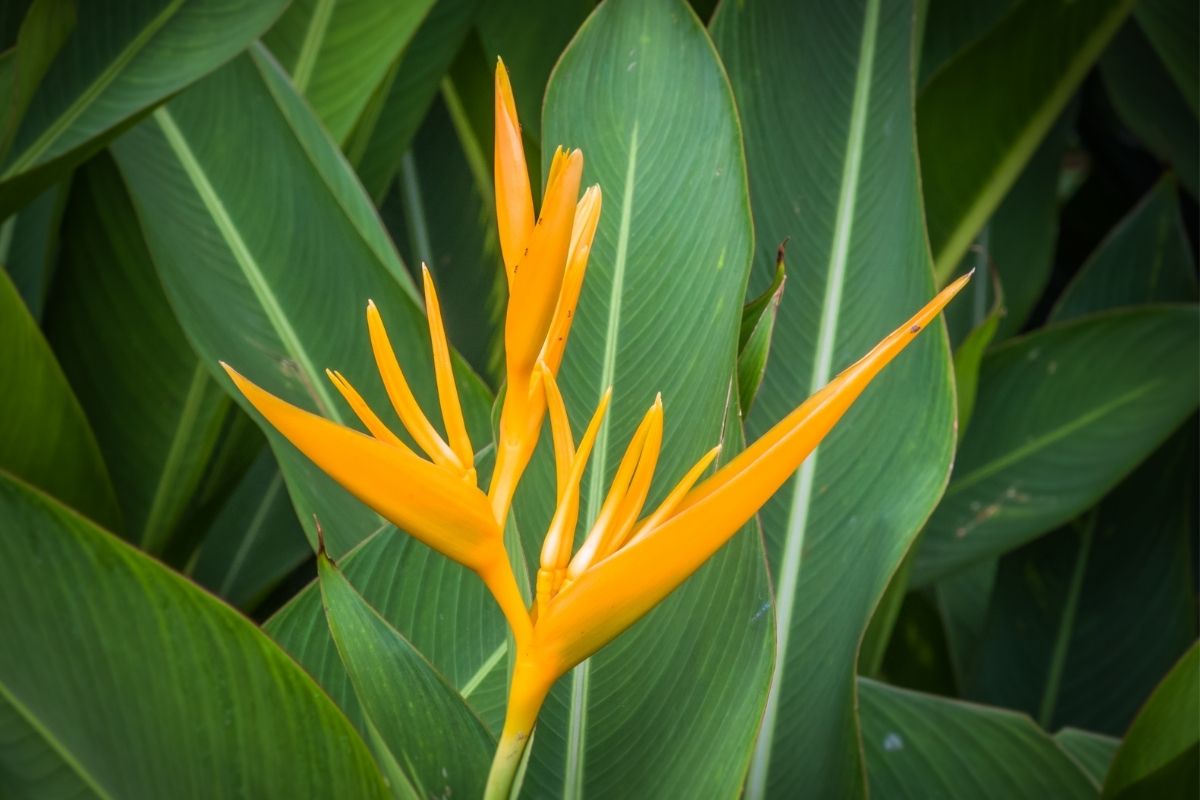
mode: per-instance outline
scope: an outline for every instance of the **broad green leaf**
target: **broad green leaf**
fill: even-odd
[[[63,254],[46,314],[45,332],[95,431],[121,506],[126,538],[151,554],[163,554],[182,520],[201,481],[231,403],[192,350],[167,303],[121,177],[109,158],[101,155],[77,171],[63,227],[71,233],[65,238]]]
[[[975,671],[964,693],[980,701],[1026,710],[1050,730],[1069,725],[1111,735],[1123,735],[1141,703],[1194,639],[1196,627],[1189,538],[1197,497],[1196,428],[1189,425],[1090,512],[1076,529],[1062,531],[1038,540],[1001,559]]]
[[[0,263],[7,271],[34,318],[40,322],[58,258],[60,241],[60,226],[70,187],[69,179],[51,187],[0,224]]]
[[[1193,645],[1162,682],[1140,712],[1113,759],[1104,787],[1104,798],[1194,797],[1200,789],[1200,732],[1195,722],[1200,716],[1200,645]]]
[[[434,665],[487,722],[491,731],[498,732],[504,715],[506,628],[502,615],[480,580],[472,573],[388,526],[369,538],[338,562],[340,568],[367,603]],[[367,735],[363,713],[328,631],[318,584],[314,581],[268,621],[264,629],[304,666]],[[502,684],[498,710],[494,690],[497,676]]]
[[[1163,177],[1109,234],[1087,261],[1059,298],[1050,316],[1051,323],[1067,320],[1089,313],[1122,306],[1164,302],[1184,302],[1196,299],[1197,291],[1195,268],[1190,242],[1184,229],[1175,183],[1170,177]]]
[[[194,567],[189,570],[192,577],[234,606],[247,611],[251,610],[287,575],[311,556],[312,552],[289,499],[282,476],[272,454],[265,448],[229,497],[224,507],[216,517],[204,539]]]
[[[5,85],[0,89],[5,99],[6,116],[0,126],[0,161],[7,154],[25,111],[39,83],[76,23],[76,10],[74,0],[36,0],[31,3],[20,27],[14,54],[0,73],[0,79]]]
[[[23,798],[95,798],[96,793],[66,759],[49,744],[37,727],[27,719],[7,700],[0,699],[0,789],[14,797]]]
[[[374,93],[388,78],[392,65],[396,63],[434,4],[434,0],[408,0],[398,3],[387,0],[293,0],[284,14],[263,38],[263,42],[277,58],[299,92],[304,95],[335,141],[342,143],[348,138]]]
[[[1016,0],[974,0],[968,3],[957,0],[926,0],[927,7],[921,39],[918,88],[923,88],[935,74],[956,56],[995,27],[1016,4]]]
[[[0,615],[0,697],[40,736],[43,752],[54,751],[95,797],[386,797],[386,789],[369,752],[344,717],[310,678],[244,617],[40,492],[8,477],[0,475],[0,561],[9,566],[0,587],[0,607],[22,611]],[[0,784],[0,792],[8,796],[16,787]]]
[[[40,83],[19,126],[9,152],[0,161],[0,220],[64,175],[70,167],[82,161],[158,103],[233,57],[269,27],[287,0],[266,0],[249,4],[230,0],[90,0],[78,3],[77,24]]]
[[[1054,739],[1061,749],[1079,764],[1097,785],[1102,785],[1113,757],[1120,744],[1120,740],[1078,729],[1067,727],[1054,734]]]
[[[1194,115],[1200,114],[1200,16],[1200,11],[1195,3],[1188,0],[1141,0],[1134,12],[1135,19],[1153,45]]]
[[[1016,797],[1097,798],[1099,787],[1086,773],[1026,716],[998,708],[991,708],[904,690],[865,679],[859,681],[868,780],[872,796],[887,798],[940,798],[963,797],[1003,800]]]
[[[1022,0],[999,24],[941,69],[922,92],[917,105],[917,128],[928,226],[939,283],[945,283],[988,216],[995,210],[1133,4],[1133,0]]]
[[[0,340],[0,374],[8,376],[9,389],[0,393],[0,468],[39,488],[101,524],[120,529],[120,513],[108,472],[94,434],[83,411],[51,349],[7,274],[0,271],[0,320],[4,320],[4,335]]]
[[[345,424],[353,417],[321,371],[324,366],[341,370],[386,422],[401,431],[378,378],[367,335],[364,310],[371,297],[379,307],[400,362],[425,409],[437,409],[427,326],[409,277],[353,173],[313,115],[263,50],[257,48],[186,92],[112,146],[142,222],[146,240],[176,316],[206,366],[249,412],[250,407],[215,363],[221,358],[270,392]],[[312,540],[314,513],[324,525],[331,554],[338,558],[380,525],[379,518],[330,480],[264,423],[300,518]],[[487,443],[489,397],[477,378],[462,368],[457,380],[474,443],[480,448]]]
[[[590,528],[630,436],[659,391],[665,408],[664,441],[648,505],[652,507],[692,464],[726,434],[725,459],[739,450],[734,375],[740,316],[753,245],[740,133],[730,88],[704,29],[683,0],[608,0],[589,18],[560,60],[548,85],[543,121],[543,175],[554,145],[582,148],[585,157],[584,182],[603,186],[604,206],[559,380],[575,430],[580,432],[607,386],[615,387],[606,422],[598,435],[583,486],[578,539]],[[524,796],[600,797],[733,796],[742,784],[769,677],[772,649],[769,594],[760,541],[751,525],[641,622],[558,681],[541,712],[524,781]],[[553,470],[545,446],[526,476],[516,509],[526,555],[536,559],[555,501]]]
[[[768,288],[743,308],[739,336],[737,371],[737,382],[740,408],[743,414],[748,413],[764,377],[776,319],[784,287],[785,273],[782,244],[777,259],[775,276]]]
[[[1095,315],[1012,340],[988,354],[981,369],[979,393],[972,423],[961,445],[949,487],[924,533],[912,577],[918,585],[1011,549],[1062,524],[1091,505],[1143,459],[1196,408],[1200,348],[1196,337],[1197,309],[1185,306],[1154,306]]]
[[[909,3],[779,1],[721,5],[712,27],[733,84],[745,134],[758,245],[752,282],[755,291],[769,283],[776,244],[788,235],[791,273],[799,278],[784,294],[775,327],[770,365],[746,427],[751,440],[861,355],[932,296],[931,265],[923,228],[913,124],[914,7]],[[776,591],[778,654],[772,689],[750,775],[747,797],[790,796],[800,787],[814,796],[855,797],[865,792],[855,710],[854,674],[860,642],[873,610],[945,484],[953,445],[953,399],[944,327],[940,323],[888,368],[761,514]]]
[[[392,69],[392,73],[379,88],[366,107],[344,149],[368,192],[377,204],[381,204],[420,125],[436,96],[446,73],[471,29],[480,0],[437,0],[413,38]]]
[[[377,732],[383,755],[380,760],[395,764],[414,786],[413,797],[481,797],[496,741],[455,690],[437,670],[399,633],[369,605],[328,558],[318,554],[320,588],[328,624],[355,691],[373,730]]]

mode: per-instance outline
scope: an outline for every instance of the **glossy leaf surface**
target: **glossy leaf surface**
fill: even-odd
[[[1016,797],[1097,798],[1099,786],[1055,744],[1055,740],[1037,728],[1028,717],[1001,709],[985,707],[909,691],[866,680],[860,680],[864,744],[872,796],[906,798],[953,797],[967,796],[1000,800]]]
[[[790,282],[778,311],[768,369],[746,426],[750,441],[853,361],[933,294],[921,212],[913,122],[914,6],[904,3],[780,2],[722,3],[713,22],[714,36],[728,68],[744,126],[758,244],[751,286],[756,293],[771,280],[776,245],[787,236]],[[856,797],[865,792],[855,710],[855,669],[860,641],[875,606],[945,484],[953,443],[953,404],[948,353],[940,322],[887,369],[761,514],[777,599],[778,652],[772,692],[750,775],[747,797],[788,796],[799,785],[816,796]]]
[[[496,741],[450,683],[401,635],[371,608],[331,561],[318,554],[321,592],[326,617],[340,656],[372,730],[378,734],[382,760],[396,765],[412,784],[415,797],[446,796],[480,797]]]
[[[1198,317],[1194,306],[1162,306],[1110,312],[1051,327],[1006,343],[985,357],[974,417],[960,448],[951,482],[923,537],[912,579],[919,584],[1010,549],[1058,526],[1091,505],[1155,449],[1197,406],[1197,371],[1200,359],[1195,331]]]
[[[0,392],[0,468],[38,487],[85,515],[111,527],[120,527],[120,514],[110,479],[94,434],[79,403],[54,355],[7,274],[0,273],[0,319],[4,320],[5,334],[0,341],[0,373],[12,377],[20,389]]]
[[[23,195],[48,186],[155,105],[230,59],[266,30],[285,5],[285,0],[266,0],[249,4],[228,0],[136,0],[91,0],[79,3],[75,28],[40,81],[6,155],[0,162],[0,219],[19,206]]]
[[[340,712],[301,669],[244,617],[34,489],[0,475],[0,556],[6,564],[22,564],[0,583],[0,604],[24,613],[0,615],[0,630],[6,645],[0,653],[0,696],[41,738],[42,746],[57,753],[93,797],[331,796],[342,793],[369,799],[388,796],[369,752]],[[86,663],[60,655],[77,649],[89,654]]]

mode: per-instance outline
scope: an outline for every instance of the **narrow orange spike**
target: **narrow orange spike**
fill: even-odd
[[[544,364],[539,364],[539,371],[544,388],[551,426],[555,456],[557,495],[557,501],[561,502],[566,488],[574,459],[574,441],[565,404],[553,376]]]
[[[636,470],[632,479],[628,490],[610,524],[610,533],[603,547],[597,551],[593,563],[600,561],[621,547],[628,539],[638,518],[642,511],[649,493],[662,444],[663,422],[661,395],[655,400],[659,411],[656,423],[652,425],[644,441]]]
[[[371,344],[380,375],[392,404],[405,427],[421,449],[436,463],[460,470],[471,465],[461,465],[457,457],[430,423],[414,397],[396,358],[380,315],[373,301],[368,301],[367,316]]]
[[[495,127],[494,174],[497,221],[502,254],[510,284],[514,269],[521,259],[534,225],[533,201],[516,108],[508,73],[502,61],[498,59],[495,77]]]
[[[642,458],[646,441],[651,435],[661,439],[662,412],[661,397],[658,397],[646,414],[630,441],[611,483],[609,491],[586,539],[567,568],[567,577],[573,581],[592,564],[601,558],[603,553],[610,552],[615,534],[612,524],[629,492],[634,474]]]
[[[567,154],[561,145],[556,147],[551,160],[551,164],[547,174],[545,194],[549,194],[550,189],[555,183],[560,176],[562,169],[566,165]],[[543,206],[542,211],[545,212],[545,200],[543,200]]]
[[[483,493],[412,453],[312,414],[268,393],[222,362],[232,381],[260,414],[310,460],[367,506],[426,544],[476,571],[492,566],[503,538],[491,515],[487,500]]]
[[[720,454],[721,446],[717,445],[702,456],[690,470],[683,477],[654,512],[637,525],[629,539],[629,544],[633,544],[650,533],[673,512],[712,462]]]
[[[326,375],[338,390],[359,419],[374,437],[389,444],[408,450],[407,446],[384,424],[350,383],[337,371],[326,369]]]
[[[442,416],[450,446],[464,469],[473,469],[474,452],[467,430],[454,377],[451,355],[443,323],[440,305],[428,267],[423,262],[422,269],[428,321],[431,338],[435,376]]]
[[[575,150],[568,155],[553,182],[548,184],[542,214],[529,238],[528,251],[514,270],[505,327],[506,361],[511,384],[514,375],[530,375],[545,341],[561,290],[584,159],[580,151]]]
[[[558,300],[543,346],[540,358],[556,374],[561,363],[587,269],[591,247],[600,217],[602,196],[599,185],[589,188],[577,204],[566,266]]]
[[[800,406],[686,497],[673,513],[646,534],[588,569],[562,590],[538,620],[538,639],[563,671],[580,662],[643,616],[717,551],[765,503],[794,472],[854,402],[874,377],[930,324],[967,281],[969,274],[951,284],[915,315]]]
[[[578,515],[579,493],[580,483],[611,398],[611,386],[602,396],[574,455],[569,475],[544,541],[540,556],[539,589],[542,604],[548,601],[561,587],[566,576],[566,569],[570,561]],[[546,387],[554,386],[553,376],[548,376]],[[545,589],[541,588],[543,572],[546,576]]]

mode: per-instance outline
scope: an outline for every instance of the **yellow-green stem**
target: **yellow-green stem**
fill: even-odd
[[[513,788],[513,783],[532,734],[540,708],[554,680],[553,673],[539,660],[518,649],[504,726],[492,764],[484,796],[484,800],[508,800]]]

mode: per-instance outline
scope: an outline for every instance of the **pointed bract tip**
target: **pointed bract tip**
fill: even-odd
[[[377,311],[377,308],[373,300],[369,298],[367,302],[367,308],[370,312],[372,310]]]
[[[318,544],[318,549],[317,553],[319,557],[324,557],[333,563],[333,559],[328,556],[323,529],[316,513],[314,511],[313,518]]]

